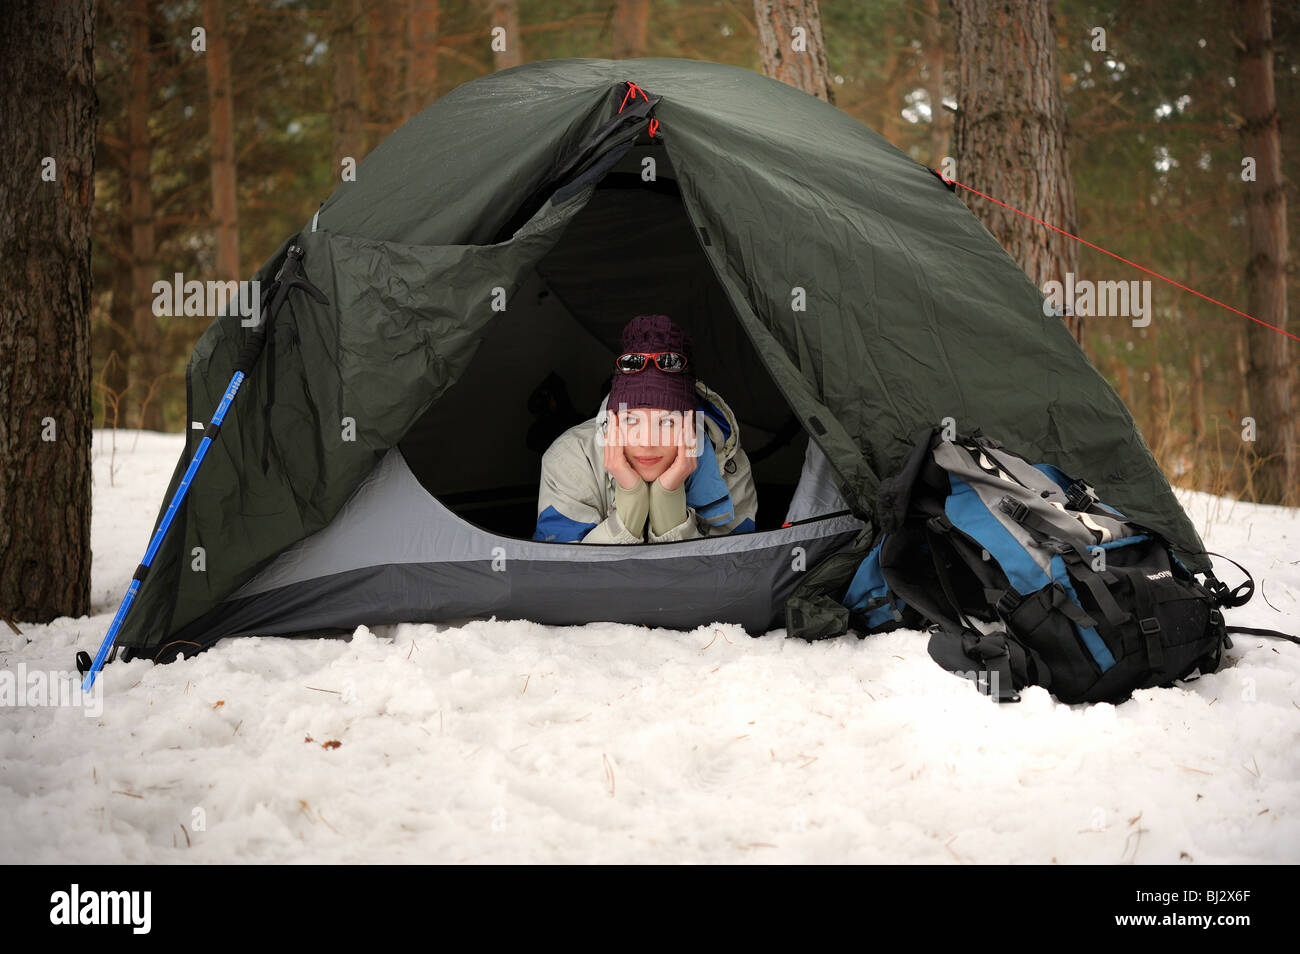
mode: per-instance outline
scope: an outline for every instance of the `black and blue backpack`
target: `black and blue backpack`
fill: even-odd
[[[808,639],[837,635],[852,626],[861,636],[900,627],[931,629],[928,652],[942,667],[973,679],[981,690],[1001,701],[1016,701],[1025,686],[1043,686],[1064,703],[1121,702],[1138,689],[1165,685],[1218,670],[1232,631],[1300,640],[1275,631],[1226,626],[1221,609],[1245,604],[1254,592],[1252,579],[1231,590],[1209,573],[1201,583],[1177,558],[1167,539],[1102,502],[1092,487],[1049,464],[1034,464],[980,433],[947,437],[937,427],[917,444],[900,473],[882,483],[877,496],[877,528],[870,542],[849,549],[835,566],[821,566],[787,605],[787,632]],[[833,602],[845,610],[841,615],[813,611]]]

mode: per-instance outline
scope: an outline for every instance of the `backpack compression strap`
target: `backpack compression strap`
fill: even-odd
[[[1234,608],[1243,605],[1252,598],[1255,588],[1253,577],[1242,565],[1222,554],[1207,551],[1208,555],[1220,557],[1237,567],[1246,577],[1246,581],[1231,590],[1211,573],[1206,573],[1207,586],[1221,607]],[[1270,629],[1238,626],[1227,626],[1225,632],[1279,638],[1300,644],[1300,637]]]
[[[1269,629],[1238,626],[1226,626],[1226,632],[1231,633],[1271,637],[1284,639],[1300,645],[1300,637]]]

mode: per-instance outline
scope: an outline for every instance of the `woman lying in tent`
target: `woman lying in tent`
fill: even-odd
[[[594,418],[566,430],[543,455],[535,541],[629,544],[666,542],[753,531],[757,500],[749,462],[739,443],[739,428],[726,402],[694,377],[690,338],[666,315],[638,315],[624,328],[609,395]]]

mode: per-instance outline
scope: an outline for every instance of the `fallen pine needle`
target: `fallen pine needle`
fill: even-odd
[[[609,781],[610,788],[609,793],[610,797],[614,797],[615,793],[615,777],[613,768],[607,756],[602,752],[602,759],[607,777]]]
[[[706,646],[702,647],[701,651],[709,649],[720,635],[725,640],[728,644],[732,644],[732,642],[721,629],[715,628],[713,637]]]
[[[961,862],[962,858],[950,847],[952,842],[959,835],[953,835],[945,844],[944,846],[954,858]]]

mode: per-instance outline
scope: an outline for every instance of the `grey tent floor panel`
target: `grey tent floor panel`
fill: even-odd
[[[809,535],[806,531],[839,521],[829,520],[787,528],[804,536],[773,532],[759,535],[762,544],[721,553],[701,552],[671,545],[676,555],[669,560],[649,555],[649,548],[621,547],[608,559],[592,561],[518,558],[375,565],[302,581],[225,601],[172,637],[206,646],[220,638],[243,635],[283,635],[403,622],[441,622],[469,617],[528,620],[549,625],[577,625],[605,621],[687,630],[714,622],[737,623],[756,636],[784,624],[784,602],[805,571],[852,541],[859,528],[840,526],[839,531]],[[557,547],[541,545],[551,556]]]
[[[281,590],[295,584],[357,572],[369,568],[408,564],[503,562],[570,563],[585,565],[665,561],[723,556],[758,549],[790,549],[820,539],[861,530],[866,524],[850,515],[835,516],[782,529],[663,544],[611,545],[544,543],[493,534],[462,519],[429,494],[410,471],[399,449],[389,450],[328,526],[288,549],[231,597],[231,602]]]

